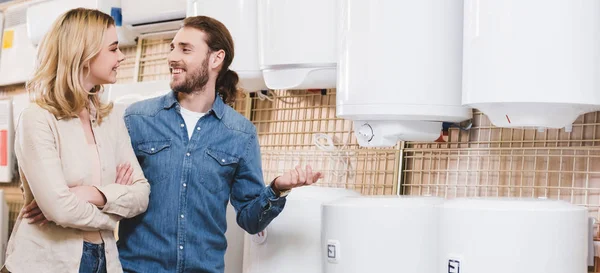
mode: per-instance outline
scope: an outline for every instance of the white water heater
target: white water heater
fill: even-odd
[[[588,227],[588,214],[586,209],[563,201],[499,199],[457,199],[446,201],[441,208],[439,257],[437,272],[484,273],[529,273],[533,272],[548,273],[587,273]]]
[[[556,128],[569,127],[579,115],[600,109],[600,65],[600,1],[574,0],[570,1],[558,0],[465,0],[463,95],[462,103],[480,110],[489,117],[494,125],[502,127],[541,127]]]
[[[266,84],[271,89],[316,89],[332,88],[336,87],[336,69],[338,54],[339,0],[258,0],[259,50],[260,64]]]
[[[239,86],[243,91],[250,92],[268,89],[266,85],[259,65],[258,50],[258,20],[257,15],[258,11],[257,0],[188,0],[188,8],[187,17],[202,15],[211,17],[216,19],[223,23],[231,33],[234,41],[235,51],[233,63],[231,64],[230,69],[236,72],[240,78]]]
[[[284,209],[278,217],[274,219],[264,231],[254,235],[246,235],[244,258],[244,273],[278,273],[282,272],[291,273],[321,273],[322,254],[321,235],[321,225],[322,221],[321,214],[321,207],[323,203],[330,202],[347,196],[359,196],[358,192],[343,189],[309,186],[294,189],[289,195]]]
[[[227,229],[225,235],[227,242],[227,248],[224,257],[225,265],[224,273],[241,273],[243,264],[244,241],[244,237],[245,231],[238,225],[236,220],[237,216],[235,210],[230,203],[227,207],[226,217],[227,225]]]
[[[346,198],[323,205],[322,247],[323,251],[323,273],[395,273],[399,272],[414,273],[440,273],[436,269],[437,254],[438,248],[439,206],[444,200],[440,198],[420,197],[403,197],[370,197]]]
[[[338,117],[354,121],[355,134],[360,145],[366,147],[382,147],[395,145],[399,140],[410,141],[434,141],[441,135],[443,121],[458,122],[471,118],[471,109],[461,106],[463,0],[444,1],[430,0],[383,0],[377,1],[349,0],[342,2],[340,36],[341,41],[339,57],[336,112]]]
[[[121,117],[124,113],[126,108],[133,103],[139,101],[164,95],[171,91],[170,84],[170,80],[156,80],[158,81],[153,81],[129,83],[104,85],[104,90],[101,96],[102,101],[107,102],[113,102],[114,106],[113,111],[116,111]]]

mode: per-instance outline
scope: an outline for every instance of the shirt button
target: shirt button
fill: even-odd
[[[183,213],[180,217],[183,219],[184,217]]]
[[[186,156],[188,156],[188,157],[192,154],[188,152],[187,154],[186,152]]]
[[[197,131],[200,131],[202,129],[199,127],[197,127]]]
[[[185,124],[180,124],[181,127],[185,127]]]
[[[224,163],[225,161],[225,159],[223,159],[220,161]]]
[[[182,250],[183,250],[183,246],[178,247]]]
[[[151,148],[151,151],[155,151],[155,148]]]
[[[183,183],[183,187],[186,187],[188,185],[185,183]]]

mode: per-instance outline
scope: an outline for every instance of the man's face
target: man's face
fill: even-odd
[[[199,30],[192,28],[184,28],[178,31],[171,44],[171,51],[168,55],[168,62],[170,67],[171,77],[170,86],[173,91],[187,93],[198,92],[204,89],[209,80],[209,62],[211,58],[211,52],[205,41],[206,34]]]

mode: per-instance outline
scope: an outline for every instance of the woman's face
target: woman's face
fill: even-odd
[[[110,26],[105,33],[103,38],[101,50],[98,55],[91,60],[89,74],[85,80],[89,82],[93,85],[109,84],[116,83],[117,69],[125,57],[118,47],[118,40],[115,26]]]

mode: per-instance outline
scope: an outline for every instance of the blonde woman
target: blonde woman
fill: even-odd
[[[36,72],[27,87],[35,103],[22,112],[17,129],[15,147],[26,204],[32,204],[20,214],[8,244],[5,270],[16,273],[49,272],[122,272],[113,232],[119,219],[132,217],[146,211],[150,188],[135,157],[122,117],[111,114],[112,105],[101,103],[99,96],[101,85],[116,82],[116,69],[124,58],[118,47],[117,36],[114,21],[110,16],[96,10],[74,9],[60,16],[51,28],[39,47]],[[127,167],[117,170],[117,166],[123,164]]]

